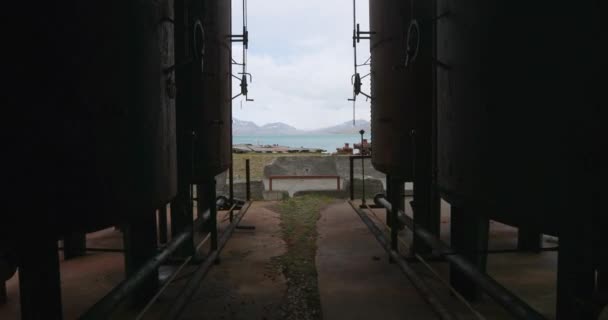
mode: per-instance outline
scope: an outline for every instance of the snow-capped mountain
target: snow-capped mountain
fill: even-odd
[[[310,131],[310,133],[321,134],[358,134],[361,129],[365,130],[368,133],[370,133],[370,122],[362,119],[356,120],[354,126],[352,120],[348,121],[342,123],[337,125],[316,130]]]
[[[267,124],[262,126],[259,126],[253,122],[249,121],[245,121],[234,118],[233,121],[233,134],[238,136],[243,135],[282,135],[299,134],[303,132],[289,125],[280,122]]]
[[[348,121],[334,126],[315,130],[301,130],[287,124],[279,122],[271,123],[260,126],[250,121],[245,121],[234,118],[233,121],[233,134],[237,136],[248,135],[285,135],[308,134],[353,134],[357,133],[362,129],[369,133],[370,127],[369,121],[360,119],[361,120],[356,120],[354,127],[352,121]]]

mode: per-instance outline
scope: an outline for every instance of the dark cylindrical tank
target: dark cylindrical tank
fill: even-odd
[[[14,42],[16,54],[7,73],[12,80],[13,95],[19,99],[7,101],[9,107],[14,101],[20,116],[13,119],[20,124],[13,134],[10,154],[13,161],[9,178],[12,210],[5,211],[0,227],[1,241],[14,242],[14,236],[31,237],[41,230],[46,234],[58,236],[67,232],[95,230],[146,214],[153,214],[155,208],[168,201],[175,195],[175,127],[172,73],[166,69],[174,65],[172,39],[172,9],[167,2],[113,1],[64,1],[51,4],[37,3],[35,10],[14,11],[20,20],[19,38]]]
[[[232,44],[231,39],[231,1],[215,1],[207,0],[203,2],[204,14],[203,22],[205,35],[204,64],[202,91],[202,103],[200,107],[194,106],[193,115],[195,140],[194,145],[194,182],[207,182],[209,176],[214,176],[228,169],[230,165],[232,148],[231,141],[232,68],[231,51]]]
[[[574,4],[538,2],[527,3],[523,7],[511,1],[497,0],[489,1],[475,0],[459,1],[439,0],[437,30],[438,108],[438,183],[443,197],[453,205],[474,208],[496,220],[513,225],[530,225],[546,233],[557,233],[563,218],[570,216],[564,212],[573,209],[574,198],[580,198],[581,204],[589,202],[585,193],[591,189],[585,163],[593,160],[599,145],[596,132],[599,127],[594,102],[593,51],[590,30],[594,30],[589,15],[593,11],[589,1]],[[587,219],[590,212],[576,210],[576,219]]]
[[[370,30],[374,33],[371,37],[371,132],[373,143],[372,162],[375,168],[387,174],[411,181],[413,174],[412,139],[410,135],[415,126],[415,106],[411,98],[412,83],[413,79],[407,73],[403,66],[406,56],[406,38],[411,12],[409,3],[397,0],[379,0],[369,2],[370,18]]]

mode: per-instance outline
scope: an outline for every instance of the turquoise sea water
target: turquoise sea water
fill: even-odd
[[[359,143],[361,139],[360,134],[327,134],[325,135],[283,135],[251,136],[233,136],[233,144],[243,144],[266,145],[278,144],[278,145],[291,147],[320,148],[325,150],[328,152],[335,152],[336,148],[343,147],[345,143],[350,143],[352,148],[353,143]],[[371,141],[368,132],[363,137]]]

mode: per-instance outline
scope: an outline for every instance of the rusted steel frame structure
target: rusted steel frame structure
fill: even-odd
[[[440,319],[457,319],[454,313],[449,311],[429,288],[421,277],[409,265],[406,261],[386,238],[383,233],[367,215],[365,212],[364,212],[350,201],[349,203],[353,209],[358,215],[383,248],[389,255],[392,262],[396,264],[411,282],[418,291],[424,300],[429,304]]]
[[[209,253],[203,264],[201,264],[192,276],[177,298],[172,303],[170,308],[163,317],[163,319],[178,319],[185,308],[200,287],[201,283],[213,265],[217,263],[221,252],[245,215],[251,206],[251,202],[246,202],[234,219],[222,234],[215,249]]]
[[[433,234],[419,225],[415,224],[414,220],[405,214],[400,209],[397,217],[401,223],[410,229],[436,253],[443,257],[450,262],[452,269],[457,268],[468,278],[512,315],[518,319],[547,319],[518,297],[505,288],[488,275],[483,270],[479,270],[475,264],[471,263],[469,259],[459,254],[456,254],[454,250],[444,243]],[[379,195],[373,200],[378,204],[392,211],[392,204],[385,199],[383,195]]]
[[[269,190],[272,191],[273,183],[272,185],[273,180],[289,180],[293,179],[310,180],[320,180],[324,179],[329,180],[333,180],[335,179],[337,183],[336,187],[337,191],[341,191],[341,177],[338,175],[324,175],[302,176],[297,175],[291,176],[280,176],[276,175],[278,176],[269,176]]]

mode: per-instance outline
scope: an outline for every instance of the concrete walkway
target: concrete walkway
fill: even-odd
[[[181,319],[249,319],[254,320],[269,319],[283,319],[281,307],[287,286],[281,271],[276,268],[272,262],[273,257],[283,255],[287,248],[281,237],[279,214],[269,209],[273,202],[254,202],[240,224],[256,226],[255,231],[237,230],[233,235],[222,252],[220,264],[212,268],[202,283],[194,299],[190,302]],[[227,225],[227,220],[222,225]]]
[[[340,202],[328,207],[321,212],[321,217],[317,224],[319,235],[317,242],[318,247],[316,261],[323,316],[326,320],[341,319],[436,319],[435,315],[419,295],[412,285],[396,266],[388,263],[387,255],[348,203]]]
[[[317,223],[318,230],[316,264],[323,319],[436,319],[435,315],[397,266],[388,263],[387,255],[347,202],[338,200],[321,211],[321,217]],[[287,292],[287,281],[272,258],[286,253],[286,245],[282,238],[279,215],[273,209],[277,202],[254,202],[241,224],[256,226],[254,231],[236,230],[221,255],[221,264],[211,269],[194,299],[185,311],[183,319],[284,319],[288,316],[283,309]],[[488,273],[549,318],[554,320],[556,261],[557,255],[554,251],[539,254],[523,253],[491,254],[488,258]],[[123,277],[123,256],[119,253],[89,253],[86,257],[61,262],[65,319],[74,319],[115,286]],[[144,319],[159,320],[197,266],[192,265],[186,268],[175,283],[161,297]],[[459,315],[462,320],[474,319],[473,315],[457,302],[447,289],[436,282],[420,264],[412,264],[413,269],[418,270],[441,300]],[[507,249],[516,247],[516,229],[492,221],[490,249]],[[89,246],[94,247],[121,248],[122,243],[120,231],[109,229],[88,236]],[[8,281],[9,303],[0,307],[0,319],[19,319],[18,283],[16,277]],[[488,297],[484,297],[473,305],[489,319],[511,319],[510,315]],[[442,238],[449,243],[449,208],[444,202],[442,220]],[[434,261],[433,266],[448,280],[448,264]],[[408,242],[412,234],[403,230],[402,238]],[[384,219],[384,210],[377,209],[376,214],[380,219]],[[546,237],[544,247],[557,246]],[[225,228],[228,222],[223,220],[220,227]],[[225,211],[219,215],[224,220]],[[602,320],[608,320],[607,313]]]

